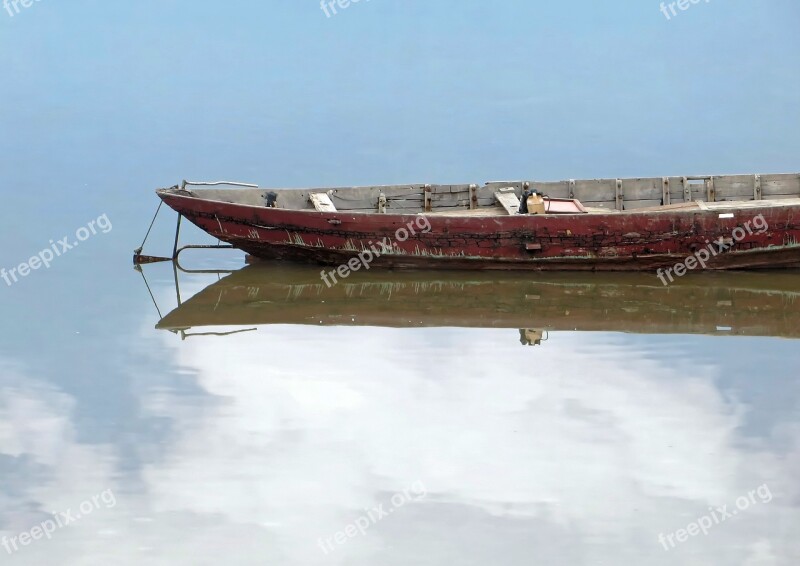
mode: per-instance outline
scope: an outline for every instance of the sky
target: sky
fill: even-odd
[[[88,206],[142,209],[153,188],[186,179],[235,178],[270,186],[312,186],[407,182],[479,182],[499,178],[558,179],[699,174],[794,172],[800,141],[800,111],[795,100],[800,81],[799,5],[793,0],[701,2],[667,20],[656,1],[622,2],[506,2],[365,0],[327,17],[316,0],[229,1],[147,0],[131,3],[41,0],[12,16],[0,10],[0,96],[5,102],[0,110],[0,182],[6,191],[20,191],[25,214],[30,214],[42,193]]]

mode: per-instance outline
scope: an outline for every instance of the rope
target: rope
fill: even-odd
[[[159,319],[163,319],[163,316],[157,304],[143,271],[140,270],[140,274],[141,274],[148,291],[150,295],[152,301],[159,315]]]
[[[159,204],[156,212],[153,218],[145,236],[141,246],[134,252],[138,255],[142,251],[147,239],[148,238],[153,226],[161,207],[163,204],[163,199]]]

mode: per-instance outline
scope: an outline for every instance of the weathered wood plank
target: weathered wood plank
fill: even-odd
[[[715,176],[714,182],[717,201],[730,200],[752,200],[755,190],[755,177],[752,175],[734,175],[732,176]]]
[[[418,194],[422,195],[424,191],[424,185],[418,184],[410,184],[408,185],[374,186],[370,187],[356,187],[354,188],[340,187],[329,189],[325,189],[325,192],[332,191],[330,194],[333,199],[341,195],[341,198],[373,198],[377,200],[380,193],[386,194],[387,198],[392,197],[405,197],[410,194]],[[310,189],[310,191],[319,191],[324,189]]]
[[[232,188],[220,189],[197,189],[190,187],[192,193],[200,195],[205,198],[222,202],[239,203],[254,206],[264,206],[267,189],[236,189]]]
[[[358,209],[372,209],[377,210],[377,198],[374,199],[370,198],[360,198],[356,199],[346,198],[339,198],[334,195],[331,195],[331,199],[335,207],[340,211],[344,211]]]
[[[386,207],[388,211],[400,209],[415,209],[420,211],[424,211],[424,202],[419,200],[413,199],[394,199],[387,201]]]
[[[469,184],[458,184],[456,185],[433,185],[432,190],[434,195],[446,193],[453,193],[468,192],[471,185]]]
[[[433,203],[443,203],[455,201],[457,200],[468,199],[470,194],[469,189],[465,189],[464,191],[455,192],[433,193],[431,199]]]
[[[337,210],[330,198],[328,194],[324,193],[312,193],[310,196],[310,200],[316,210],[322,212],[336,212]]]
[[[497,200],[503,207],[509,215],[515,215],[519,211],[520,201],[512,187],[503,189],[499,189],[494,193]]]
[[[763,175],[731,175],[712,177],[629,178],[625,179],[607,179],[551,181],[509,181],[489,183],[471,190],[469,184],[430,185],[430,209],[492,206],[496,201],[494,194],[499,188],[511,188],[518,199],[526,184],[541,194],[556,198],[576,198],[589,207],[618,208],[621,200],[624,210],[650,206],[656,200],[666,204],[702,200],[710,202],[738,200],[769,199],[776,197],[800,197],[800,173]],[[387,207],[403,211],[425,208],[425,184],[420,184],[300,189],[275,189],[279,195],[277,203],[278,208],[315,209],[315,205],[310,202],[310,195],[317,193],[328,193],[333,206],[340,211],[377,211],[379,194],[384,193],[387,198]],[[265,189],[196,189],[199,195],[224,202],[240,202],[257,206],[264,205]]]
[[[552,198],[569,198],[569,181],[562,181],[560,182],[532,182],[531,186],[541,194],[545,195]]]
[[[662,200],[660,199],[651,199],[649,200],[625,201],[624,206],[624,210],[635,210],[644,208],[659,207],[661,206]]]
[[[572,191],[574,196],[570,197],[583,201],[606,201],[615,202],[616,188],[616,179],[597,179],[593,180],[576,180]]]
[[[774,175],[761,175],[761,181],[763,198],[768,198],[772,195],[789,195],[800,196],[800,174],[776,174]]]
[[[491,199],[492,203],[496,202],[494,197],[494,193],[497,189],[497,187],[493,187],[489,185],[485,185],[487,186],[482,186],[478,187],[477,192],[477,196],[479,200],[484,199]]]
[[[425,199],[424,194],[420,193],[409,193],[406,195],[400,195],[389,197],[387,197],[387,201],[390,202],[396,200],[408,200],[417,201],[423,203]]]
[[[773,195],[765,196],[765,200],[778,200],[797,199],[798,195],[796,194],[792,195],[777,194]]]
[[[625,201],[647,200],[662,199],[663,195],[662,178],[635,178],[633,179],[621,179],[622,187],[622,193]]]
[[[693,180],[688,177],[669,177],[670,195],[670,203],[687,202],[692,202],[695,200],[705,200],[708,196],[708,192],[706,184],[704,180]]]
[[[454,201],[450,201],[443,203],[439,202],[439,203],[434,202],[432,208],[434,210],[446,209],[463,208],[469,208],[470,200],[465,198],[460,200]]]

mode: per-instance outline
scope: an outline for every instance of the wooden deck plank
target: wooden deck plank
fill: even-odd
[[[316,210],[322,212],[336,212],[337,210],[327,193],[314,193],[310,195],[310,199]]]
[[[497,200],[509,215],[515,215],[519,211],[520,201],[517,197],[513,188],[498,189],[494,194]]]

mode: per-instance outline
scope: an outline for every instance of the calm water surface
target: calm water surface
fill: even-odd
[[[0,406],[0,472],[2,479],[0,526],[5,537],[32,536],[2,561],[24,564],[218,564],[223,556],[229,564],[721,564],[794,564],[800,556],[797,469],[800,462],[800,397],[797,386],[800,274],[706,275],[664,289],[653,276],[557,275],[526,276],[424,273],[358,273],[330,290],[319,280],[319,269],[243,264],[240,257],[193,257],[189,262],[234,273],[186,273],[166,264],[145,266],[143,275],[121,265],[107,266],[89,253],[61,273],[59,296],[40,295],[38,308],[52,320],[52,333],[29,324],[19,310],[6,328]],[[53,273],[38,273],[38,282],[53,287]]]

